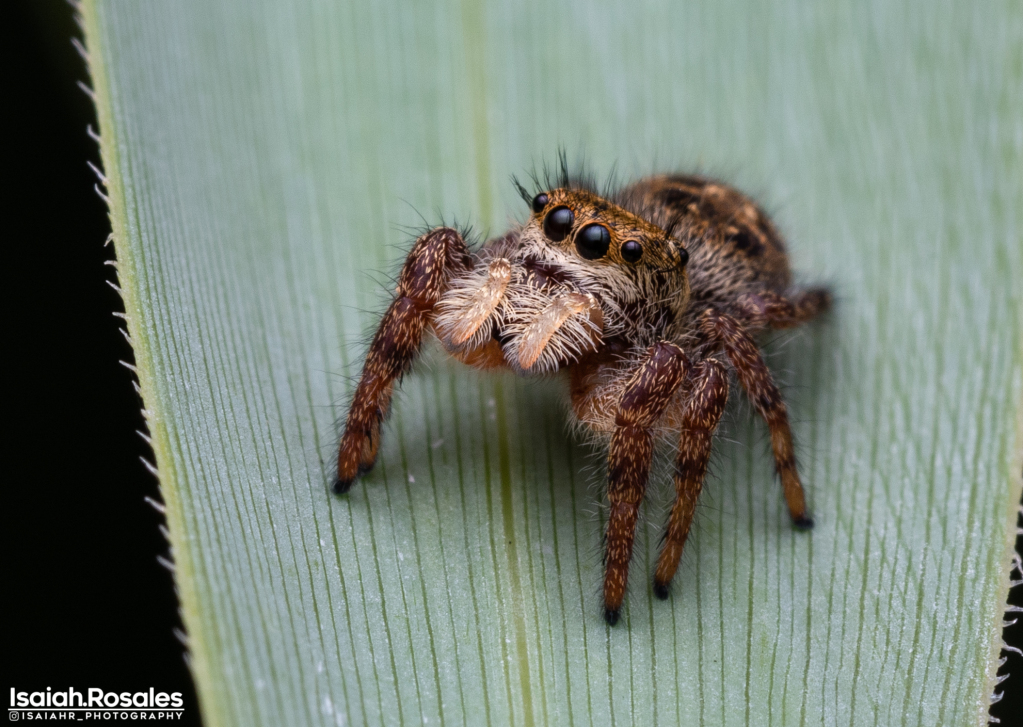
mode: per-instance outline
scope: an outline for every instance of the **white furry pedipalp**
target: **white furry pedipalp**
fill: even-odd
[[[514,324],[506,329],[512,335],[505,354],[524,371],[546,373],[556,370],[565,364],[577,361],[582,354],[596,350],[601,343],[603,328],[603,313],[594,296],[574,292],[560,295],[552,300],[534,317],[523,326]]]
[[[435,328],[444,345],[451,350],[471,351],[479,348],[491,338],[493,326],[492,314],[500,305],[511,277],[511,264],[507,259],[497,258],[484,267],[477,267],[467,275],[454,281],[437,305],[434,321]]]

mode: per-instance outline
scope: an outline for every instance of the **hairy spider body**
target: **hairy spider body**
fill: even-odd
[[[507,368],[525,376],[567,372],[574,415],[582,427],[608,439],[607,499],[609,505],[605,547],[604,616],[610,625],[617,622],[624,599],[636,524],[657,439],[678,443],[674,475],[676,493],[654,577],[654,593],[664,599],[679,563],[706,472],[713,436],[728,397],[729,366],[769,428],[774,458],[792,521],[800,530],[812,527],[797,469],[785,404],[752,336],[759,331],[800,325],[828,307],[831,295],[823,288],[794,289],[783,241],[768,217],[748,198],[729,186],[698,176],[655,176],[604,197],[564,175],[559,185],[531,197],[520,188],[533,210],[529,221],[472,253],[458,232],[441,226],[417,239],[399,277],[397,293],[375,334],[349,411],[339,449],[336,493],[346,493],[357,476],[373,466],[394,383],[414,361],[427,329],[432,329],[448,352],[466,364],[482,369]]]

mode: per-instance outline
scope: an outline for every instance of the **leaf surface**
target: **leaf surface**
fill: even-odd
[[[526,724],[983,725],[997,664],[1020,484],[1023,380],[1023,219],[1023,12],[1019,3],[860,3],[370,2],[227,0],[127,3],[87,0],[83,10],[99,111],[119,274],[164,496],[192,662],[206,724]],[[342,499],[328,493],[337,429],[371,331],[415,228],[458,219],[495,234],[527,213],[508,178],[553,160],[561,144],[603,175],[615,164],[622,179],[678,168],[718,174],[758,196],[778,218],[802,281],[829,281],[838,296],[834,314],[768,345],[769,362],[784,385],[817,528],[807,537],[789,527],[762,426],[738,400],[727,412],[695,527],[669,602],[653,600],[649,583],[671,487],[662,469],[644,507],[624,623],[608,630],[599,611],[602,462],[567,431],[560,383],[477,375],[433,353],[402,383],[377,468]]]

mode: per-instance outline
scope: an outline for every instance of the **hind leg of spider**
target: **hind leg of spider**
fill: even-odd
[[[725,367],[716,360],[708,359],[696,365],[687,379],[688,399],[683,409],[680,445],[673,476],[676,493],[654,578],[654,592],[661,600],[668,597],[670,583],[676,573],[693,518],[698,497],[702,489],[711,449],[712,437],[723,413],[728,394],[728,379]]]
[[[652,429],[684,380],[689,367],[685,354],[677,345],[662,341],[651,347],[639,367],[632,375],[619,401],[610,446],[608,462],[608,499],[610,507],[606,531],[604,587],[604,618],[612,626],[618,621],[625,594],[639,507],[644,495],[650,467],[653,448]]]
[[[388,411],[394,383],[411,365],[418,353],[426,327],[435,306],[452,274],[464,271],[471,262],[465,243],[457,232],[448,228],[437,228],[417,239],[403,266],[398,282],[396,297],[387,310],[372,341],[347,417],[338,452],[337,477],[332,489],[335,493],[342,494],[348,491],[357,476],[367,471],[373,466],[379,449],[380,423]]]
[[[746,294],[740,297],[737,307],[737,315],[745,324],[753,328],[765,328],[782,329],[798,326],[812,319],[829,308],[832,300],[830,291],[824,288],[810,288],[794,292],[790,297],[770,291]]]
[[[791,518],[796,528],[803,530],[813,528],[813,521],[807,512],[804,492],[796,466],[792,436],[784,401],[752,337],[736,319],[728,315],[710,309],[704,313],[701,324],[704,333],[719,343],[724,349],[737,373],[738,378],[753,405],[769,427],[774,458]]]

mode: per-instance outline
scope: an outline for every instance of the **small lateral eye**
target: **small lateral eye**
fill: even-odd
[[[642,245],[638,242],[634,240],[628,240],[621,247],[621,253],[622,257],[626,262],[633,263],[638,262],[642,256]]]
[[[568,235],[574,222],[574,213],[567,206],[558,206],[548,213],[543,224],[543,230],[545,235],[551,240],[555,242],[559,242],[565,239]]]
[[[540,193],[533,198],[531,205],[534,213],[540,214],[549,202],[549,196],[545,193]]]
[[[684,248],[680,247],[678,248],[679,256],[680,260],[679,265],[680,268],[685,267],[689,260],[689,252]]]
[[[611,240],[609,230],[603,225],[594,223],[586,226],[576,235],[575,244],[577,250],[582,257],[589,260],[596,260],[605,256],[609,248]]]

